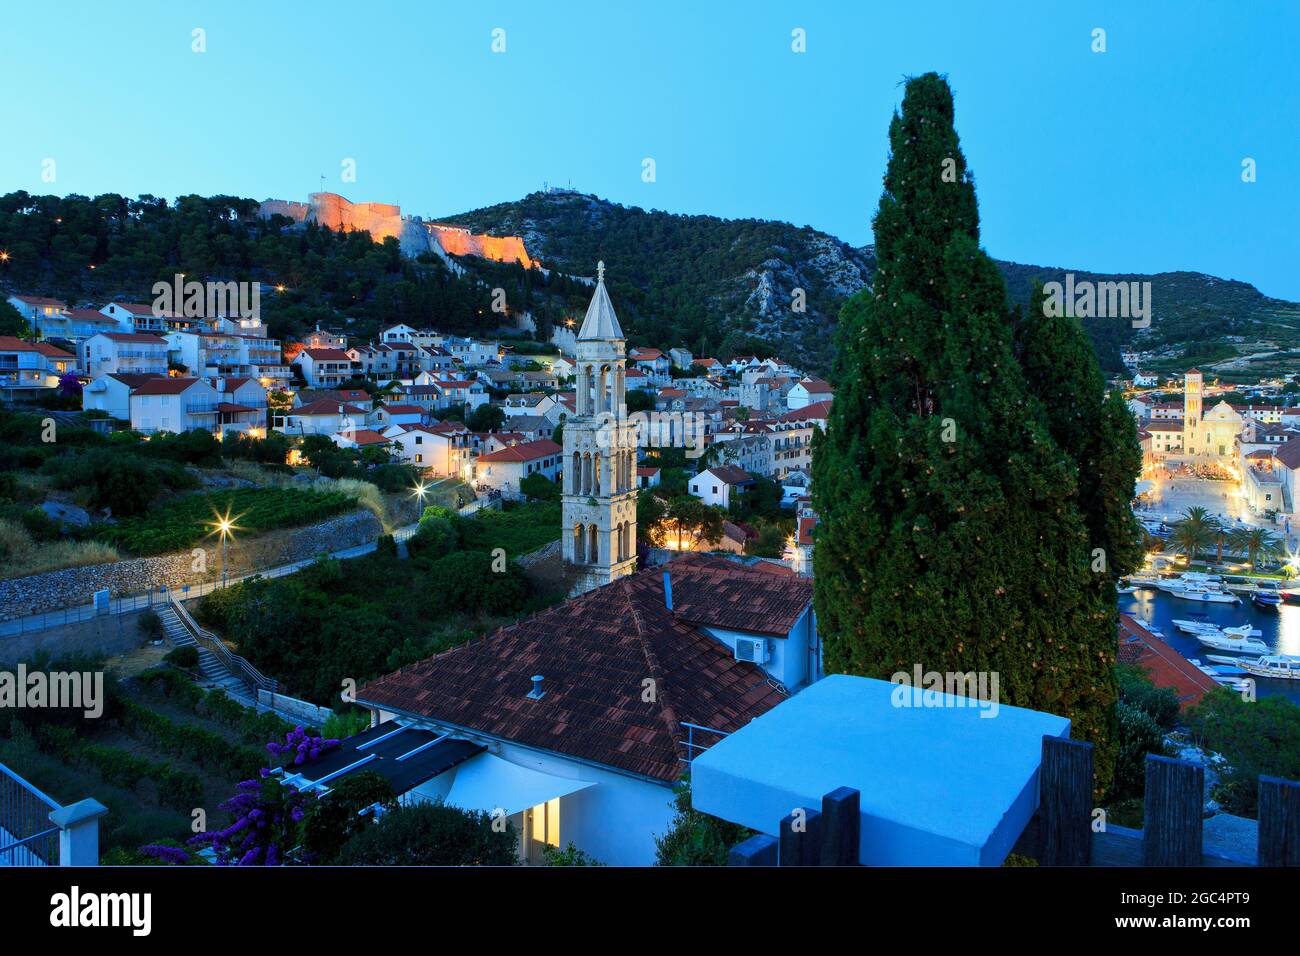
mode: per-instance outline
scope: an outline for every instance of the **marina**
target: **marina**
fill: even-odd
[[[1258,697],[1282,696],[1300,704],[1300,605],[1282,601],[1263,609],[1251,599],[1190,603],[1182,597],[1174,578],[1159,582],[1135,580],[1136,591],[1119,594],[1119,610],[1128,614],[1221,684],[1232,687],[1234,679],[1253,678]],[[1192,578],[1194,588],[1218,588],[1237,597],[1253,594],[1257,589],[1253,584],[1229,580],[1216,582],[1200,574]],[[1264,591],[1279,594],[1277,587],[1264,587]]]

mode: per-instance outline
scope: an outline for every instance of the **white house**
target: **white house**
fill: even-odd
[[[237,432],[249,434],[255,437],[265,437],[268,424],[268,406],[266,389],[259,380],[251,377],[225,376],[214,380],[218,395],[219,426],[222,434]]]
[[[384,430],[384,435],[394,443],[394,456],[401,462],[413,465],[437,477],[454,477],[469,481],[472,475],[471,433],[463,423],[449,421],[430,425],[396,425]]]
[[[285,771],[295,783],[359,766],[359,753],[376,754],[364,768],[402,780],[402,802],[437,800],[468,809],[504,813],[520,836],[520,861],[543,862],[544,848],[574,845],[601,863],[618,866],[654,864],[655,838],[667,832],[673,816],[674,789],[688,762],[724,737],[786,701],[792,691],[820,677],[820,657],[808,580],[758,570],[718,557],[689,554],[663,567],[631,574],[440,655],[367,683],[357,691],[358,702],[372,710],[372,729],[338,753]],[[642,682],[672,691],[644,697]],[[637,687],[629,691],[628,674],[637,673]]]
[[[293,359],[291,364],[298,369],[303,379],[311,388],[335,388],[353,377],[354,373],[353,362],[347,352],[332,348],[303,348]]]
[[[111,373],[155,375],[166,375],[168,370],[168,341],[157,335],[142,333],[100,332],[89,337],[81,345],[81,365],[84,372],[92,378]]]
[[[637,368],[656,384],[662,384],[669,381],[672,362],[662,351],[652,348],[635,348],[628,350],[629,368]]]
[[[69,307],[61,300],[44,297],[21,295],[9,295],[6,301],[18,312],[31,328],[34,336],[38,339],[51,335],[46,330],[46,324],[51,322],[59,329],[62,325],[62,317]]]
[[[734,465],[722,465],[707,469],[692,477],[688,484],[690,493],[708,505],[716,505],[728,509],[734,494],[753,484],[754,479],[747,471]]]
[[[508,419],[517,416],[544,417],[554,425],[558,425],[567,415],[568,411],[555,396],[537,392],[507,395],[501,407]]]
[[[438,393],[438,407],[445,408],[451,406],[459,406],[471,411],[489,402],[487,391],[483,384],[475,380],[450,379],[448,380],[439,380],[434,383]]]
[[[685,348],[681,347],[673,347],[668,350],[669,357],[673,365],[680,370],[689,370],[693,364],[693,358],[691,352]]]
[[[786,395],[787,409],[792,411],[800,409],[812,404],[830,400],[834,397],[830,385],[822,380],[809,377],[801,380],[792,387]]]
[[[82,395],[83,410],[97,410],[105,412],[114,418],[126,421],[130,419],[130,396],[132,391],[147,381],[159,376],[114,373],[108,373],[97,378],[83,388]]]
[[[381,405],[371,413],[371,417],[377,429],[382,430],[394,425],[412,425],[422,423],[426,410],[418,404],[386,403]]]
[[[115,301],[109,303],[100,310],[102,314],[118,322],[120,329],[126,332],[149,333],[161,335],[167,332],[194,327],[198,324],[198,320],[156,312],[151,305],[136,303],[124,303]]]
[[[157,377],[143,382],[131,392],[129,400],[130,422],[133,430],[146,434],[158,432],[182,432],[197,429],[220,433],[219,393],[207,380],[194,378]]]
[[[343,449],[364,449],[372,447],[389,448],[392,444],[391,440],[373,429],[367,428],[360,428],[338,432],[330,436],[337,446]]]
[[[38,398],[56,388],[62,375],[75,369],[75,357],[51,344],[44,342],[33,343],[11,336],[0,336],[0,395],[6,400]]]
[[[561,468],[562,456],[562,447],[548,438],[536,441],[521,443],[479,456],[474,464],[474,478],[479,485],[499,491],[505,495],[519,495],[522,480],[534,474],[540,474],[553,481],[557,480]]]
[[[275,426],[276,430],[289,434],[301,436],[316,434],[330,435],[363,426],[369,414],[367,409],[343,402],[323,399],[290,409],[284,413],[283,421]]]
[[[1159,377],[1157,373],[1148,371],[1135,370],[1133,377],[1133,385],[1136,387],[1153,387],[1159,385]]]

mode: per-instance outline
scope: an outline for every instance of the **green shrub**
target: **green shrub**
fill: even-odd
[[[1120,801],[1142,795],[1144,791],[1145,769],[1145,759],[1148,753],[1164,755],[1163,731],[1152,715],[1123,699],[1116,701],[1119,746],[1110,797],[1111,801]]]
[[[151,610],[142,611],[137,620],[137,629],[146,640],[157,640],[163,638],[165,633],[161,619],[155,611]]]
[[[199,668],[199,656],[198,649],[193,646],[180,646],[167,653],[164,657],[165,662],[175,667],[185,670],[193,670]]]
[[[507,866],[516,864],[517,835],[512,824],[497,832],[490,816],[483,811],[468,811],[440,803],[426,802],[397,808],[386,813],[378,823],[364,827],[343,845],[336,858],[338,865],[361,866],[471,866],[486,865]]]
[[[1144,670],[1134,665],[1121,665],[1116,668],[1120,698],[1146,713],[1164,730],[1170,730],[1178,723],[1180,707],[1176,692],[1171,688],[1158,688],[1147,678]]]

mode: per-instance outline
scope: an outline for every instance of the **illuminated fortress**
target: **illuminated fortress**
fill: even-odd
[[[527,253],[523,240],[516,236],[498,237],[475,234],[463,228],[425,221],[421,217],[402,216],[400,206],[382,203],[354,203],[336,193],[319,192],[310,194],[306,203],[277,200],[263,201],[258,214],[265,219],[277,213],[300,223],[311,222],[339,231],[369,231],[373,239],[381,242],[390,236],[398,239],[403,254],[412,257],[429,252],[444,256],[473,256],[501,262],[521,262],[526,269],[537,265]]]

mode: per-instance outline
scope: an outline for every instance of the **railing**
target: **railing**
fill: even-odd
[[[232,674],[245,683],[254,694],[259,690],[266,690],[275,693],[278,688],[278,682],[264,676],[249,662],[241,656],[230,651],[220,638],[199,626],[177,598],[175,591],[169,590],[169,599],[172,607],[188,632],[193,636],[200,647],[216,656]]]
[[[51,823],[49,814],[62,808],[59,804],[0,763],[0,866],[46,866],[59,864],[59,827]]]
[[[720,739],[729,735],[729,733],[712,728],[685,722],[679,722],[679,726],[686,728],[688,732],[688,738],[684,745],[687,750],[687,756],[678,759],[688,764],[698,755],[697,750],[701,752],[705,751]],[[694,742],[696,731],[709,734],[717,738],[707,745]]]

